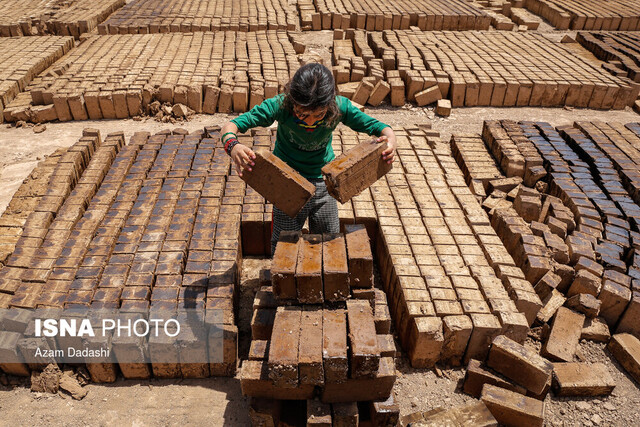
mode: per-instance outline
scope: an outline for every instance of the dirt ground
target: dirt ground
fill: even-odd
[[[125,426],[194,424],[241,426],[249,424],[247,400],[241,395],[238,379],[226,378],[176,381],[168,380],[130,381],[120,380],[111,385],[88,385],[89,394],[80,402],[61,396],[30,393],[28,381],[10,378],[10,385],[0,385],[0,425],[39,425],[99,426],[116,424]],[[123,131],[127,140],[136,131],[156,132],[163,129],[178,127],[193,131],[208,125],[223,124],[230,116],[218,114],[213,116],[198,115],[181,124],[163,124],[150,119],[139,121],[130,120],[92,121],[47,124],[44,132],[35,135],[32,127],[14,128],[5,124],[0,126],[0,213],[4,211],[12,195],[39,161],[60,147],[68,147],[77,141],[84,127],[98,128],[103,136],[110,132]],[[616,121],[625,123],[640,121],[640,117],[628,108],[624,111],[601,111],[555,108],[477,108],[455,109],[448,119],[434,117],[433,109],[408,106],[397,110],[385,106],[365,111],[392,126],[409,126],[429,122],[447,140],[452,133],[480,133],[483,120],[498,119],[545,121],[555,125],[567,124],[580,120]],[[636,425],[640,412],[640,389],[600,345],[583,341],[580,346],[583,360],[604,362],[616,380],[617,386],[612,395],[603,399],[547,398],[545,415],[547,426]],[[398,374],[394,392],[403,414],[431,409],[435,407],[452,407],[474,399],[461,393],[459,384],[464,375],[464,369],[413,370],[404,355],[397,360]],[[240,341],[240,356],[246,356],[249,347],[251,306],[258,283],[259,269],[269,265],[265,260],[246,259],[244,263],[239,317]],[[309,50],[328,60],[331,40],[328,32],[309,34]]]

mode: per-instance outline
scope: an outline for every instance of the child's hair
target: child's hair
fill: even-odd
[[[298,105],[306,109],[313,110],[318,108],[329,107],[323,120],[325,125],[329,125],[339,118],[340,113],[336,101],[336,90],[333,76],[330,70],[326,67],[318,63],[309,63],[298,69],[292,78],[285,87],[284,96],[284,106],[288,111],[293,112],[293,106]]]

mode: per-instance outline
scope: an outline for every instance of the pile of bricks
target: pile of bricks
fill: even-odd
[[[450,1],[427,1],[423,0],[415,1],[400,0],[392,3],[363,3],[350,0],[342,0],[335,2],[329,2],[325,0],[316,0],[314,9],[309,8],[307,3],[303,2],[304,7],[300,7],[301,17],[301,29],[308,30],[346,29],[350,28],[365,29],[369,31],[378,31],[394,29],[408,29],[411,25],[429,31],[436,30],[485,30],[489,28],[490,19],[478,5],[460,0]]]
[[[69,179],[51,180],[48,191],[26,223],[13,253],[0,273],[3,308],[118,308],[123,311],[166,310],[188,307],[222,313],[223,355],[222,362],[196,366],[188,363],[168,368],[165,364],[111,363],[109,370],[88,364],[93,382],[115,381],[118,368],[125,378],[170,377],[199,377],[213,375],[234,375],[236,366],[237,330],[234,318],[234,301],[242,256],[239,237],[242,205],[236,203],[236,192],[244,193],[244,183],[236,176],[229,176],[230,160],[219,144],[219,133],[213,128],[215,139],[205,138],[201,134],[189,135],[180,130],[152,135],[141,132],[135,134],[125,147],[122,133],[109,134],[101,145],[99,132],[88,130],[78,144],[84,151],[74,150],[67,153],[76,168],[69,168],[67,162],[60,162],[57,168],[69,174]],[[117,358],[120,343],[113,341],[113,351]],[[196,341],[206,352],[207,339]]]
[[[283,31],[261,31],[250,33],[220,32],[141,35],[91,36],[45,74],[35,79],[27,90],[5,108],[5,118],[10,121],[23,120],[35,122],[124,118],[157,113],[162,104],[182,104],[197,113],[243,112],[280,92],[299,66],[290,33]]]
[[[98,28],[100,34],[135,34],[210,31],[238,31],[279,30],[295,30],[298,26],[298,17],[294,6],[290,5],[286,0],[235,1],[231,0],[221,0],[209,1],[199,0],[186,2],[175,0],[135,0],[128,3],[105,21]]]
[[[580,44],[594,54],[597,58],[607,62],[603,67],[616,76],[625,76],[637,83],[640,83],[640,49],[637,44],[640,43],[640,35],[637,33],[608,33],[604,32],[596,33],[578,32],[576,39]]]
[[[640,7],[635,3],[622,0],[611,0],[604,3],[596,0],[524,0],[524,7],[547,20],[558,30],[574,30],[631,31],[640,29]]]
[[[104,20],[115,11],[125,5],[125,0],[73,0],[64,2],[45,0],[9,0],[3,3],[3,13],[0,19],[0,36],[4,37],[42,35],[53,34],[61,36],[73,36],[78,40],[81,34],[91,32]]]
[[[488,196],[482,204],[492,217],[492,224],[513,255],[544,304],[535,319],[540,324],[553,322],[551,331],[542,348],[542,354],[552,360],[572,362],[580,338],[608,342],[612,331],[640,336],[637,326],[639,293],[640,259],[637,255],[640,248],[638,193],[638,171],[640,156],[640,130],[636,124],[578,122],[571,126],[554,127],[546,123],[499,121],[486,121],[482,137],[486,145],[485,159],[493,157],[509,177],[488,181]],[[458,159],[471,180],[477,171],[465,165],[482,146],[477,144],[465,153],[467,145],[455,143],[459,139],[454,136],[451,143],[462,152]]]
[[[0,38],[0,48],[2,59],[0,67],[0,124],[4,119],[4,110],[15,97],[39,74],[74,47],[74,40],[70,37],[59,37],[51,36],[49,37],[12,38]]]
[[[564,44],[552,41],[541,34],[508,32],[481,32],[477,33],[455,32],[424,32],[412,29],[398,31],[368,32],[349,30],[336,30],[334,34],[334,73],[340,94],[360,104],[378,105],[387,99],[394,106],[403,106],[407,101],[422,106],[433,103],[442,98],[450,99],[453,107],[472,106],[556,106],[563,105],[601,109],[620,109],[633,104],[638,95],[639,86],[623,76],[613,76],[603,73],[598,62],[578,56]],[[520,58],[515,64],[509,57]]]
[[[358,411],[356,402],[368,402],[376,425],[384,425],[390,416],[397,421],[398,407],[393,402],[391,392],[395,379],[395,343],[390,331],[391,323],[385,293],[373,287],[373,257],[366,229],[360,225],[346,225],[346,234],[313,235],[296,232],[281,232],[272,263],[270,274],[271,282],[262,286],[255,296],[251,326],[252,340],[248,360],[244,362],[240,378],[243,394],[252,397],[252,418],[255,426],[259,419],[280,417],[275,407],[291,413],[290,403],[285,404],[278,400],[306,400],[306,422],[335,422],[348,414],[351,419],[347,425],[357,425]]]
[[[16,191],[7,206],[0,219],[0,264],[4,265],[8,257],[14,252],[16,244],[30,215],[33,213],[38,206],[40,199],[46,195],[48,191],[48,184],[61,158],[68,150],[62,148],[57,150],[45,159],[39,162],[33,170]]]

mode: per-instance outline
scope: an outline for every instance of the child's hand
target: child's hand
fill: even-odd
[[[387,142],[387,149],[382,152],[382,158],[389,164],[393,163],[395,156],[395,152],[397,144],[395,135],[389,126],[383,130],[383,135],[378,138],[376,142],[382,142],[386,140]]]
[[[233,148],[231,153],[231,157],[233,161],[239,176],[242,176],[242,170],[245,169],[249,171],[252,171],[251,167],[255,165],[253,161],[256,157],[254,152],[249,148],[242,144],[236,144]]]

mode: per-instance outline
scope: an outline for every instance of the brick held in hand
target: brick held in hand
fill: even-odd
[[[267,200],[290,217],[294,218],[315,193],[315,186],[280,159],[266,150],[257,150],[252,171],[244,170],[242,176],[243,180]]]
[[[392,165],[382,159],[382,153],[387,147],[386,141],[379,143],[372,141],[362,143],[343,154],[322,168],[322,173],[329,193],[341,203],[345,203],[365,189],[369,187],[392,169]]]

